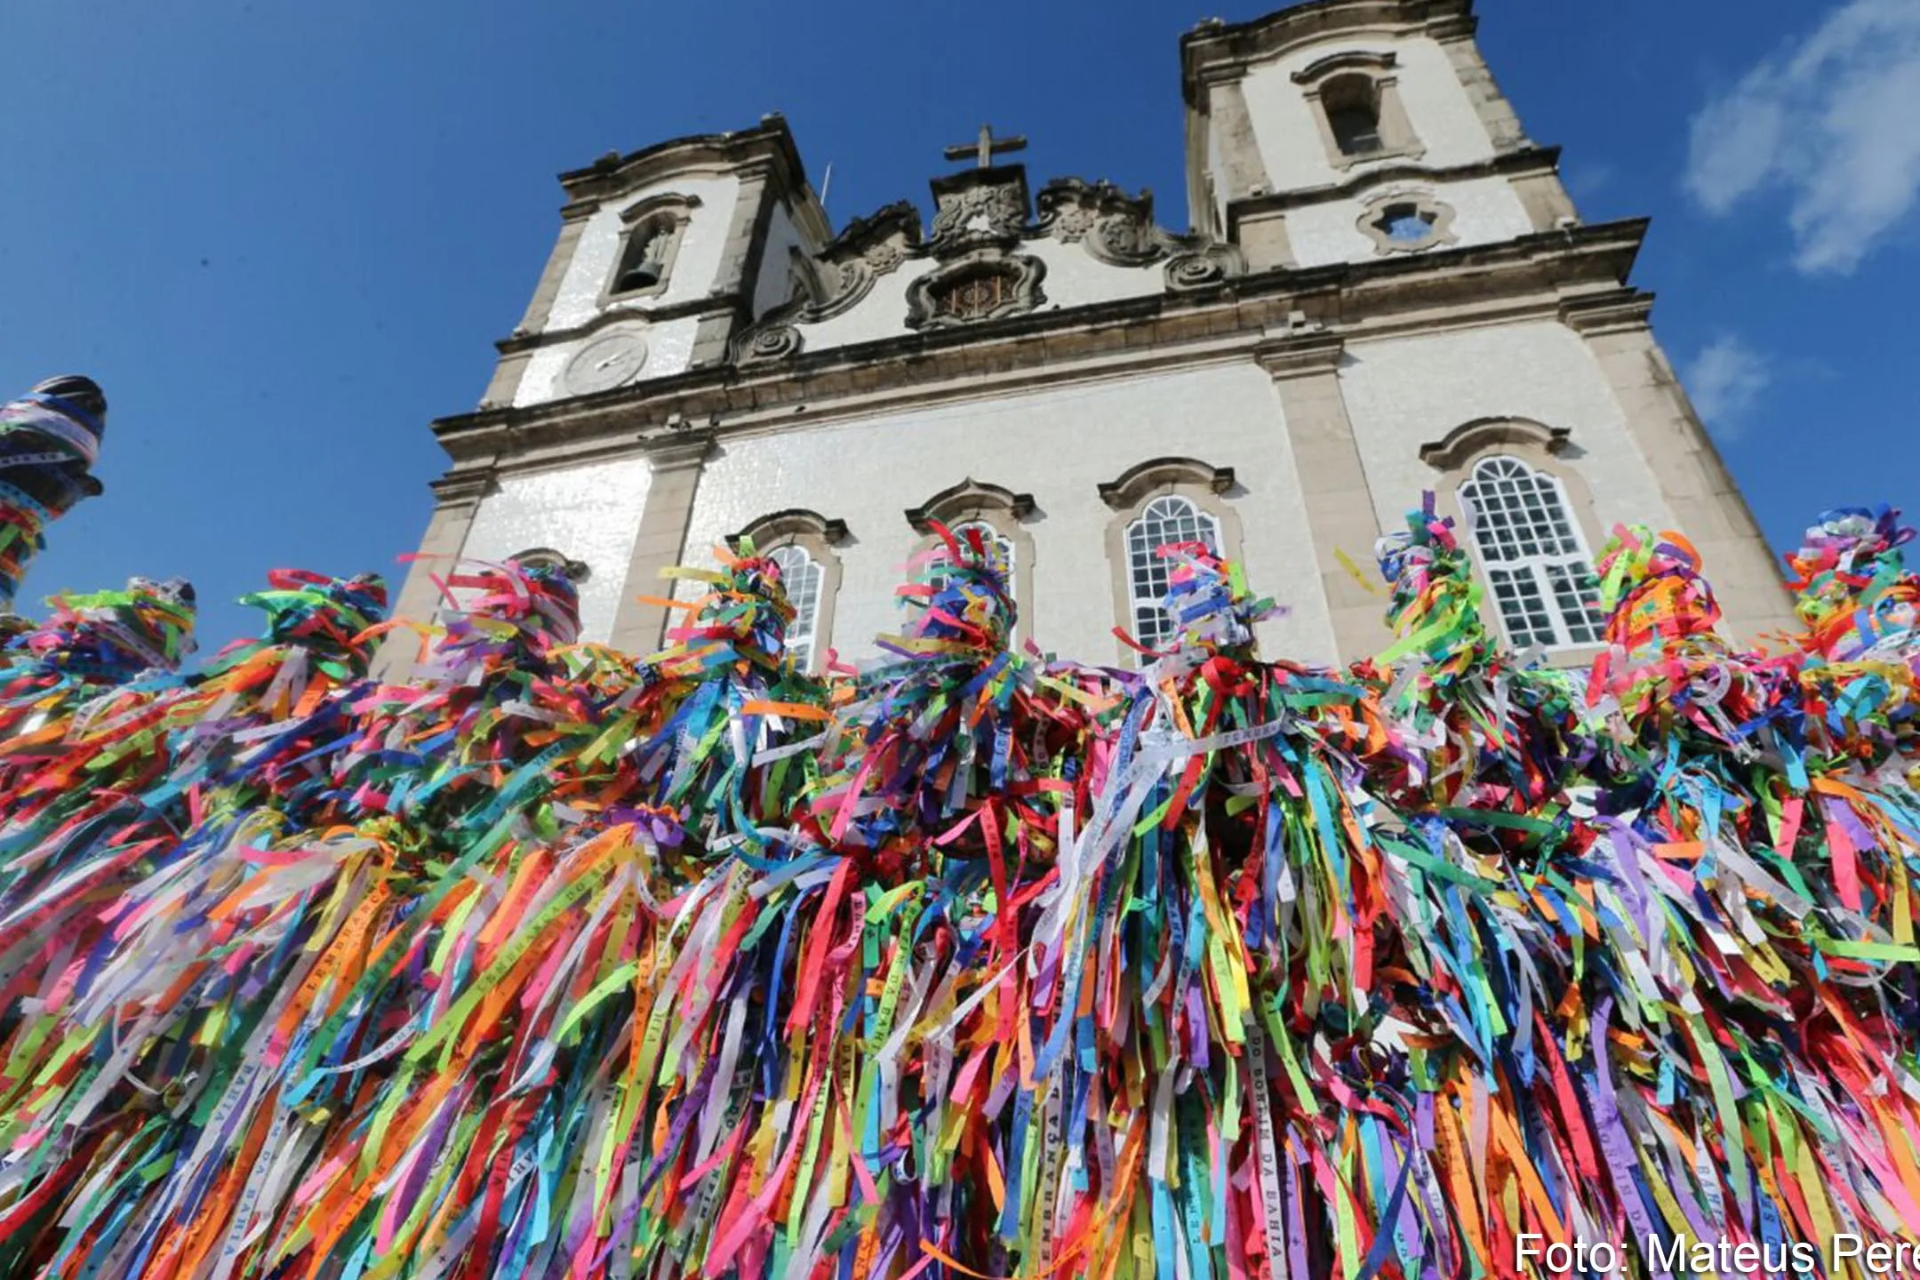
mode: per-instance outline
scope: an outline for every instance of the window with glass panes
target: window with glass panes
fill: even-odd
[[[1167,592],[1173,563],[1157,554],[1159,547],[1185,542],[1200,542],[1216,555],[1220,554],[1219,521],[1185,497],[1171,495],[1153,499],[1126,529],[1130,613],[1132,618],[1134,638],[1144,646],[1158,648],[1174,636],[1174,621],[1159,604]]]
[[[802,671],[810,670],[812,665],[824,570],[803,547],[789,544],[770,552],[770,557],[780,568],[783,587],[796,614],[787,627],[786,642],[796,668]]]
[[[1496,456],[1480,460],[1459,492],[1501,618],[1511,641],[1517,648],[1537,644],[1551,648],[1599,642],[1605,629],[1592,565],[1559,480],[1512,457]]]

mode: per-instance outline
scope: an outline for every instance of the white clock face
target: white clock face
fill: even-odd
[[[590,394],[621,386],[637,375],[644,366],[648,356],[648,347],[643,335],[635,330],[615,329],[596,336],[577,352],[567,365],[564,375],[565,390],[574,395]]]

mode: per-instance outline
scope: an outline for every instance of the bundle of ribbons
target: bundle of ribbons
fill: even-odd
[[[98,385],[83,376],[67,375],[40,382],[24,396],[0,405],[0,611],[9,611],[29,562],[44,548],[44,529],[84,498],[101,493],[102,485],[91,473],[105,431],[106,401]]]
[[[63,600],[0,659],[0,1275],[82,1278],[696,1277],[1155,1277],[1164,1280],[1463,1280],[1542,1273],[1520,1242],[1622,1241],[1626,1270],[1667,1280],[1691,1245],[1902,1237],[1920,1223],[1920,1027],[1915,587],[1891,512],[1829,512],[1791,560],[1806,630],[1759,654],[1726,644],[1696,553],[1677,535],[1623,527],[1598,566],[1606,642],[1589,672],[1506,652],[1489,634],[1469,559],[1430,501],[1378,549],[1396,643],[1345,671],[1261,658],[1254,636],[1275,608],[1204,544],[1166,547],[1170,634],[1123,671],[1053,659],[1021,637],[1003,551],[974,530],[938,534],[901,591],[907,622],[869,662],[796,670],[780,563],[743,543],[696,572],[663,651],[640,659],[581,641],[573,584],[551,568],[459,565],[413,676],[387,678],[374,648],[406,649],[378,581],[283,572],[258,596],[265,632],[187,673],[193,597],[180,583]]]

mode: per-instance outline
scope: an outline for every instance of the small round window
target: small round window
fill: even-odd
[[[1377,224],[1390,240],[1404,244],[1416,244],[1432,237],[1435,214],[1412,203],[1389,205]]]
[[[1380,200],[1369,206],[1359,221],[1360,229],[1374,241],[1382,253],[1416,251],[1443,244],[1453,243],[1455,239],[1449,229],[1453,216],[1452,208],[1433,200],[1417,197],[1399,197]]]

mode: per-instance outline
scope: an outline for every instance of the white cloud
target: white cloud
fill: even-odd
[[[1773,380],[1768,362],[1734,334],[1722,334],[1704,347],[1687,370],[1685,380],[1695,406],[1705,424],[1720,439],[1735,439],[1743,430],[1746,416]]]
[[[1913,115],[1920,98],[1920,0],[1850,0],[1827,17],[1810,35],[1758,64],[1727,92],[1709,102],[1693,119],[1686,189],[1705,211],[1724,216],[1749,195],[1774,186],[1787,191],[1796,265],[1803,273],[1848,273],[1920,203],[1920,129]]]

